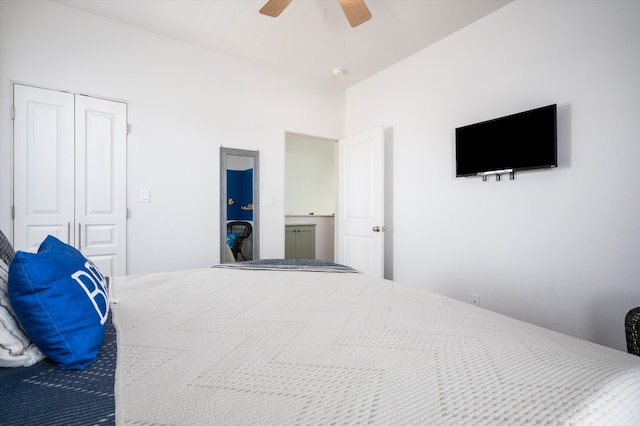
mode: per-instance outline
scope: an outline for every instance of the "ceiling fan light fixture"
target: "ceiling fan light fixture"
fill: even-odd
[[[371,19],[372,15],[365,3],[364,0],[338,0],[339,3],[350,25],[354,28]],[[293,0],[268,0],[265,4],[259,11],[261,14],[272,17],[278,17],[291,2]]]
[[[334,69],[333,67],[332,73],[334,77],[340,77],[344,75],[347,71],[343,68],[339,67],[335,67]]]

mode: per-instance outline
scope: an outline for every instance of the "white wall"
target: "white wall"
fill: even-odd
[[[346,134],[383,124],[392,135],[393,224],[394,278],[468,301],[472,292],[480,295],[481,306],[553,329],[624,350],[624,316],[628,309],[640,305],[640,142],[638,127],[640,116],[640,1],[517,1],[346,91]],[[459,126],[553,103],[558,103],[559,169],[520,173],[515,181],[483,182],[478,178],[455,178],[454,129]]]
[[[44,1],[0,1],[0,228],[10,230],[12,136],[10,114],[12,81],[119,99],[128,102],[132,130],[128,142],[128,203],[132,214],[128,222],[129,274],[211,266],[219,261],[219,146],[261,150],[261,194],[272,196],[273,205],[261,208],[261,256],[266,257],[284,257],[284,129],[338,139],[344,131],[344,93],[221,55],[212,53],[57,4]],[[151,203],[142,204],[137,200],[140,188],[151,189]]]
[[[336,141],[289,133],[286,135],[285,152],[285,215],[298,215],[312,213],[316,215],[331,215],[335,213],[336,191]]]

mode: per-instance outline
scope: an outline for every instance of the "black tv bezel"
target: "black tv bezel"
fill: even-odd
[[[558,166],[557,146],[557,104],[552,104],[541,107],[535,108],[520,112],[459,127],[455,129],[455,143],[456,177],[486,176],[490,175],[506,173],[512,173],[517,171],[541,169],[550,168],[554,168]],[[459,130],[483,126],[489,124],[494,124],[502,121],[505,122],[520,118],[524,115],[531,115],[549,109],[553,110],[553,161],[542,164],[534,164],[523,166],[493,168],[487,168],[471,172],[459,173],[459,162],[458,158],[459,152]]]

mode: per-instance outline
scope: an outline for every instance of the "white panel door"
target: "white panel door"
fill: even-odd
[[[336,246],[338,263],[344,264],[359,270],[368,275],[384,278],[384,128],[378,128],[361,134],[340,140],[338,144],[338,173],[337,242]]]
[[[104,275],[126,275],[126,103],[76,95],[76,123],[75,212],[75,244],[87,258],[91,260]]]
[[[77,248],[88,258],[92,260],[104,275],[126,275],[126,103],[14,84],[14,117],[14,246],[20,250],[35,251],[46,236],[50,234]]]
[[[74,94],[47,90],[16,84],[14,88],[14,105],[15,109],[14,130],[14,245],[16,249],[35,252],[44,238],[50,234],[67,243],[72,243],[72,225],[74,218]]]

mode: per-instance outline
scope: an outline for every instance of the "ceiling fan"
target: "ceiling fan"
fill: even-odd
[[[364,2],[364,0],[338,0],[351,26],[356,27],[370,19],[372,17],[371,13]],[[266,4],[260,9],[260,13],[268,16],[275,17],[279,16],[286,7],[290,4],[292,0],[268,0]]]

